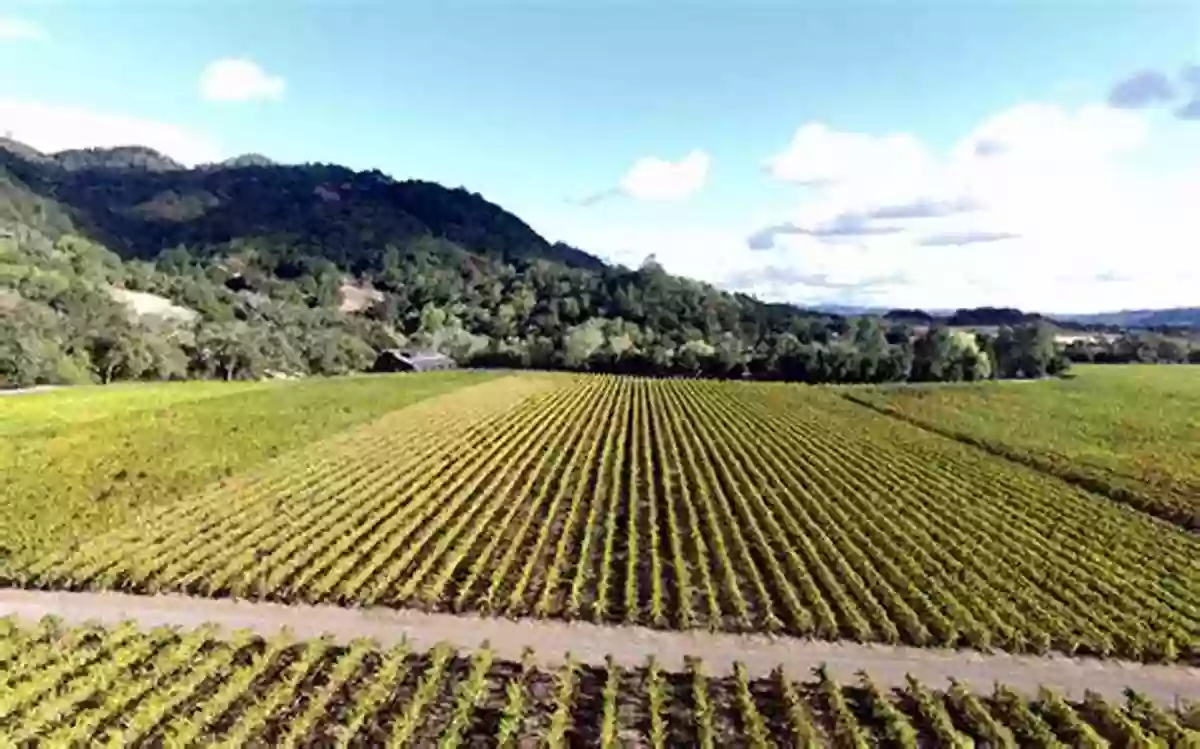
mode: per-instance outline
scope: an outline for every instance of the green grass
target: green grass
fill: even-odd
[[[1075,379],[1032,383],[996,383],[932,387],[885,387],[844,391],[847,397],[870,404],[933,429],[1037,467],[1192,528],[1200,526],[1200,369],[1188,366],[1096,365],[1077,367]]]
[[[22,394],[6,395],[0,402],[0,437],[47,437],[62,433],[81,423],[126,415],[132,412],[162,408],[180,403],[286,386],[287,381],[241,382],[207,381],[153,383],[119,383],[106,386],[84,386]]]
[[[150,385],[58,390],[34,395],[8,396],[0,404],[0,553],[8,560],[26,559],[68,547],[134,517],[139,508],[171,502],[202,489],[207,484],[408,404],[491,378],[489,374],[458,372],[433,374],[367,376],[274,383]],[[37,427],[38,413],[44,415],[46,427]]]

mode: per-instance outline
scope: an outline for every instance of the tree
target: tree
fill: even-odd
[[[568,368],[577,369],[584,368],[593,354],[605,344],[606,339],[603,327],[604,321],[600,318],[594,318],[586,322],[572,327],[564,338],[565,364]]]
[[[960,355],[961,349],[953,332],[944,327],[938,326],[930,329],[914,341],[913,352],[912,379],[916,381],[956,381],[963,379],[962,362]]]
[[[1188,352],[1184,345],[1174,339],[1165,337],[1158,340],[1156,349],[1157,361],[1168,363],[1180,363],[1187,360]]]
[[[255,333],[250,327],[242,323],[230,324],[202,325],[197,332],[191,359],[191,370],[207,377],[216,377],[227,380],[256,378],[262,375],[263,359],[257,345]]]
[[[89,341],[89,351],[93,370],[101,383],[106,385],[116,379],[140,379],[145,371],[152,366],[151,352],[134,330],[126,327],[103,331],[91,337]]]
[[[1046,376],[1054,373],[1057,366],[1056,360],[1058,354],[1055,342],[1054,331],[1050,326],[1040,322],[1035,324],[1022,326],[1015,329],[1015,337],[1017,343],[1019,370],[1021,376],[1033,378]]]
[[[889,356],[890,347],[887,333],[881,320],[873,317],[861,317],[854,321],[853,342],[859,353],[857,372],[854,373],[854,379],[861,382],[876,382],[888,380],[886,362]]]
[[[675,352],[675,370],[682,374],[697,375],[712,368],[716,350],[711,344],[699,339],[688,341]]]

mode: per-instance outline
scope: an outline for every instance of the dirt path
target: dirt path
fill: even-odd
[[[49,385],[41,385],[24,388],[0,389],[0,396],[17,396],[38,393],[59,389],[63,386]]]
[[[702,632],[665,632],[636,627],[613,627],[550,621],[496,619],[384,609],[348,609],[329,606],[288,606],[280,604],[193,598],[172,595],[142,596],[108,593],[70,593],[0,589],[0,616],[13,615],[28,622],[52,614],[72,623],[95,621],[112,624],[130,618],[147,627],[169,625],[191,628],[211,622],[227,631],[244,627],[269,636],[286,627],[298,637],[307,638],[328,634],[341,643],[360,637],[374,638],[386,647],[407,638],[414,647],[427,648],[443,641],[467,650],[486,642],[501,657],[518,660],[526,647],[533,648],[542,664],[557,665],[568,651],[578,660],[601,666],[609,653],[622,665],[639,666],[652,656],[669,669],[682,668],[684,655],[701,656],[711,673],[726,673],[740,660],[752,674],[765,675],[781,663],[794,677],[807,677],[809,670],[824,662],[839,680],[851,681],[863,669],[880,685],[901,686],[907,673],[932,686],[944,686],[951,676],[979,690],[990,690],[997,680],[1029,693],[1042,684],[1077,697],[1087,688],[1118,699],[1127,685],[1169,704],[1179,698],[1200,699],[1200,668],[1152,665],[1059,656],[1039,657],[826,642]]]

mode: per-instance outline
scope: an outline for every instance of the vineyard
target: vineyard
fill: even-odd
[[[844,390],[848,398],[1053,475],[1195,531],[1200,530],[1200,382],[1194,368],[1162,366],[1081,366],[1076,380],[1041,383],[1033,387],[1001,383],[981,386],[924,388],[912,387]]]
[[[560,375],[523,375],[496,379],[415,403],[165,504],[148,505],[125,523],[59,554],[8,565],[9,584],[35,588],[104,589],[396,607],[643,625],[1040,653],[1054,651],[1159,661],[1200,662],[1200,538],[1046,475],[849,402],[832,391],[783,385]]]
[[[488,379],[488,374],[446,373],[427,377],[377,376],[295,382],[232,383],[216,382],[167,383],[77,388],[6,398],[0,405],[0,560],[33,558],[121,524],[147,507],[172,503],[213,481],[250,468],[281,454],[424,398]]]
[[[542,668],[532,652],[521,662],[500,661],[485,647],[464,654],[443,646],[421,652],[402,646],[386,651],[365,640],[346,646],[280,637],[265,639],[243,632],[219,638],[210,629],[138,631],[134,626],[66,628],[49,618],[31,627],[0,619],[0,735],[7,745],[86,746],[191,746],[202,742],[230,746],[551,746],[839,746],[1044,747],[1186,747],[1200,742],[1200,708],[1184,703],[1169,708],[1131,691],[1124,700],[1106,700],[1092,693],[1075,703],[1047,690],[1026,697],[1000,685],[991,693],[973,693],[960,685],[928,686],[911,679],[900,689],[884,689],[865,675],[850,683],[838,683],[824,671],[794,675],[778,671],[767,678],[752,678],[739,666],[729,675],[709,675],[699,660],[680,672],[666,672],[652,661],[637,669],[586,666],[568,658],[562,668]]]

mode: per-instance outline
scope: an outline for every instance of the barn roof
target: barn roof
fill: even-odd
[[[381,356],[388,356],[405,363],[417,370],[454,363],[450,357],[435,351],[415,351],[404,349],[387,349],[381,352]]]

